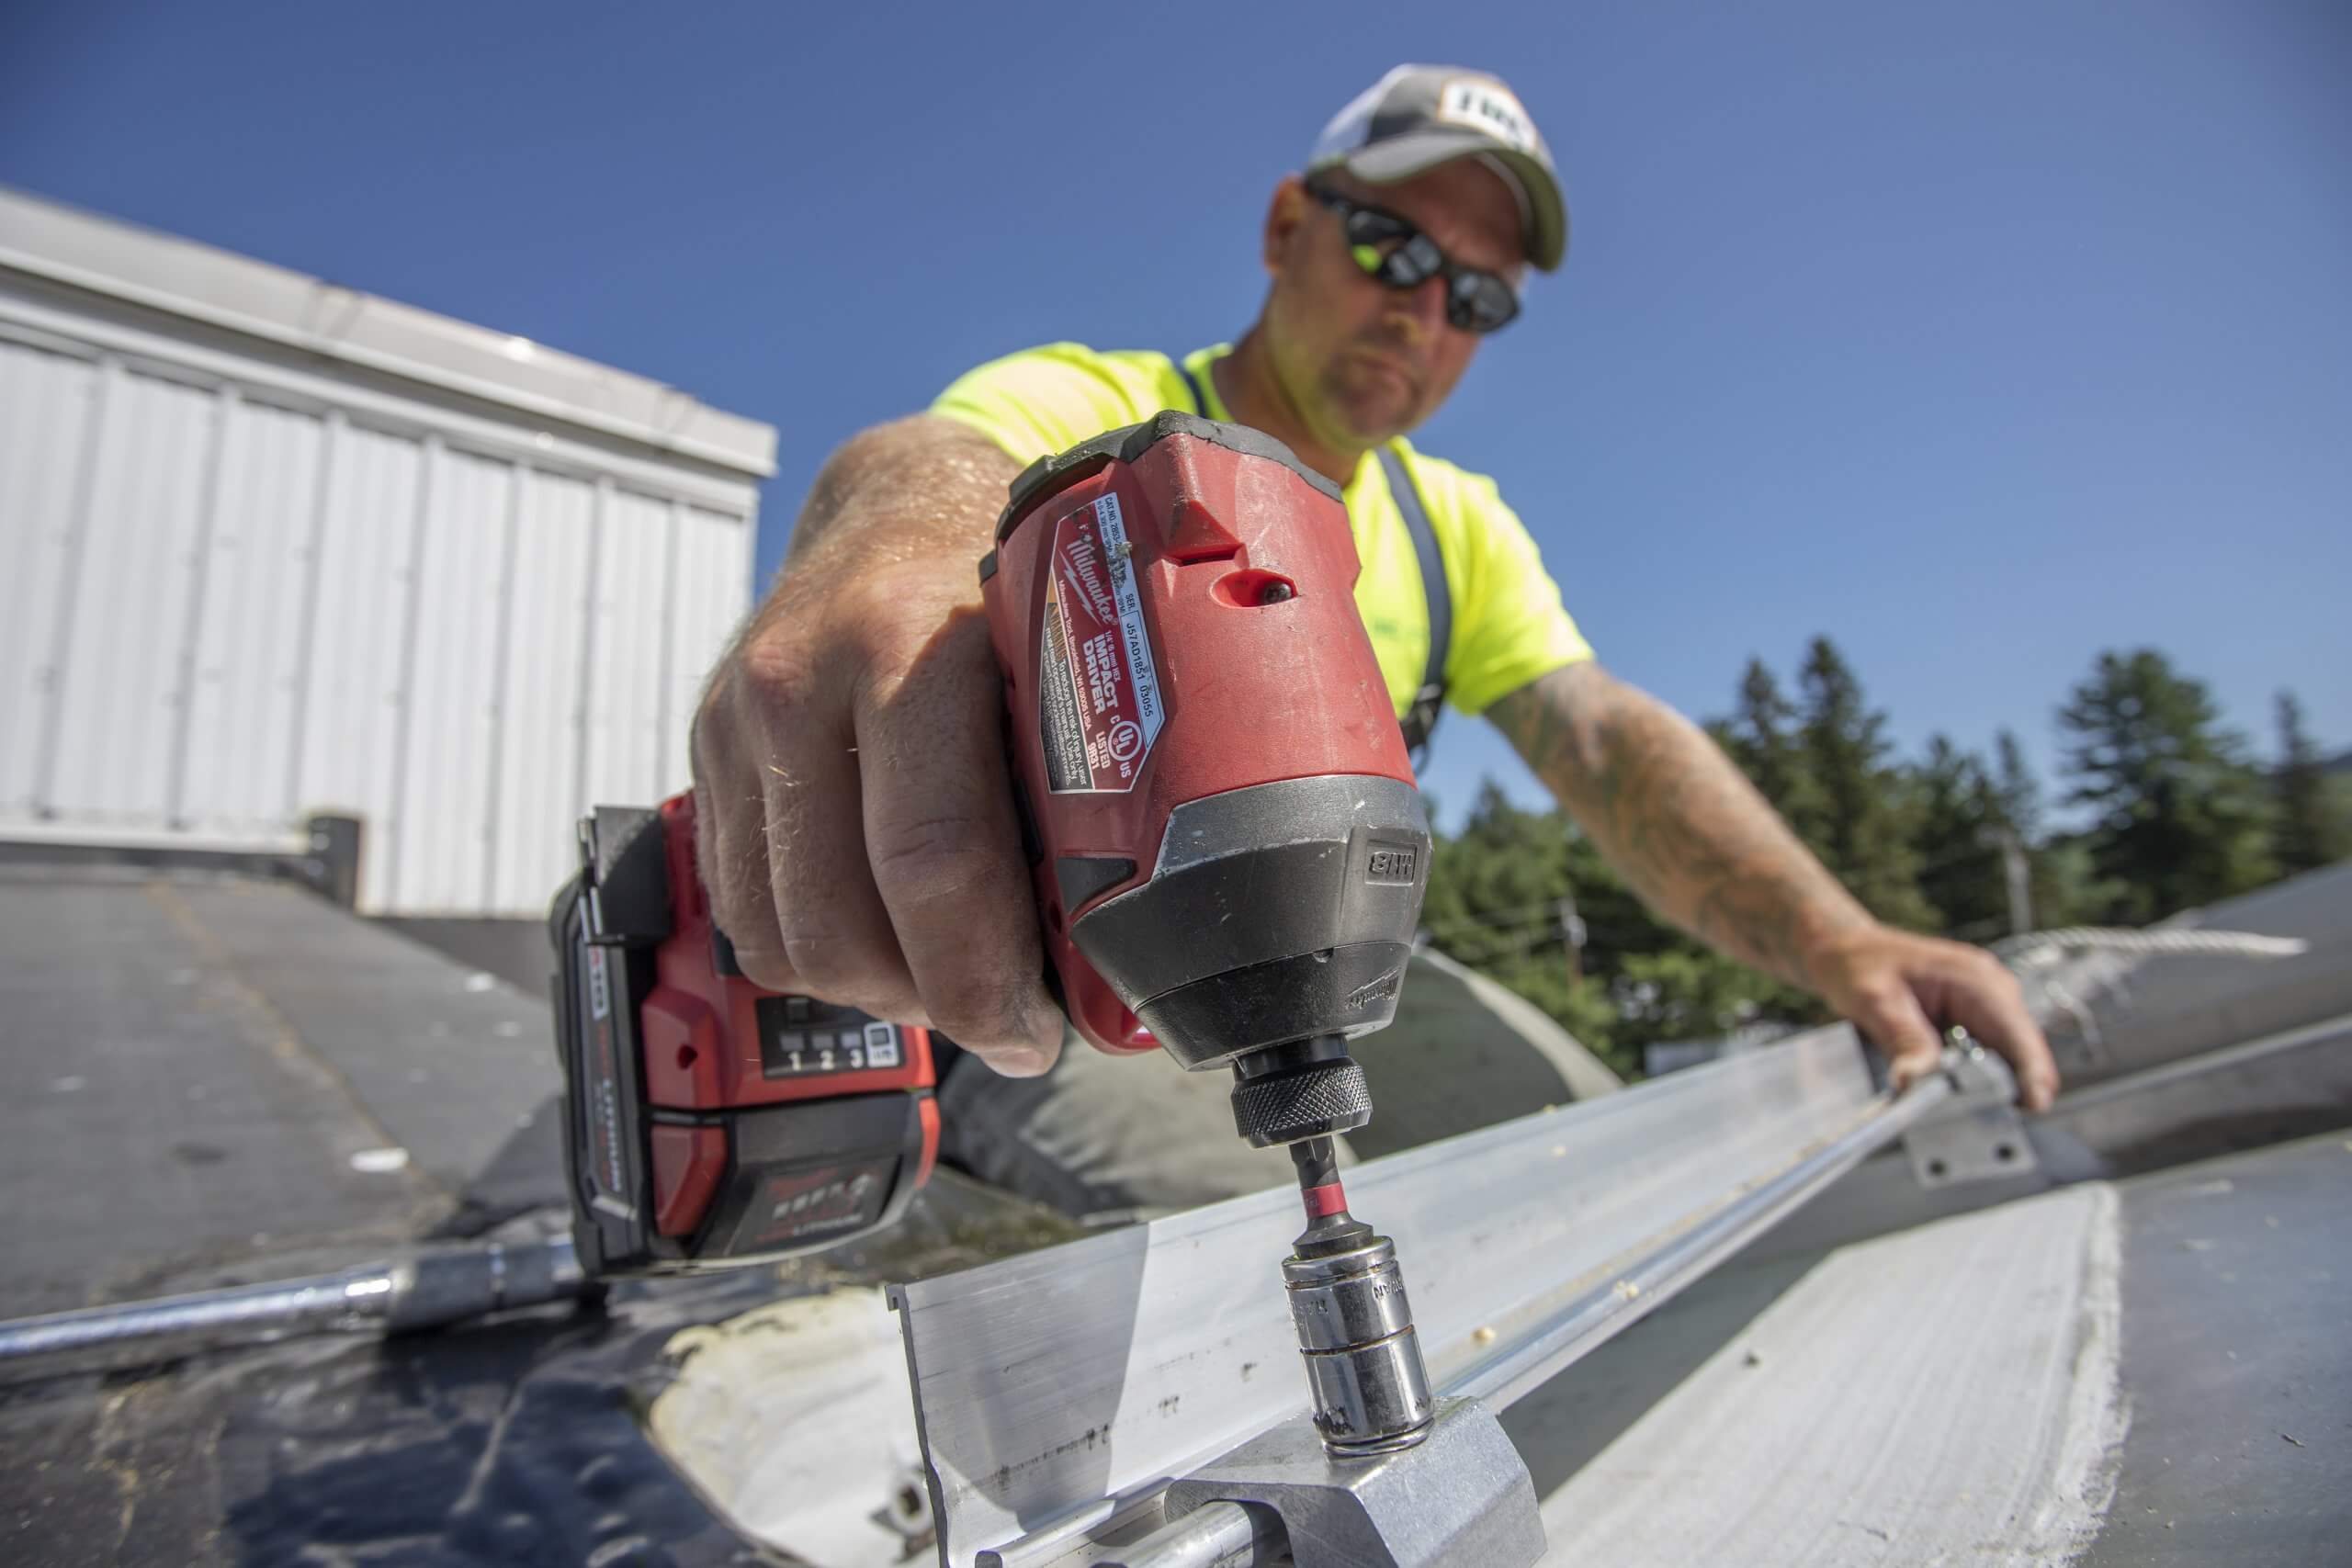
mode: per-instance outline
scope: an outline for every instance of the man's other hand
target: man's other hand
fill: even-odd
[[[2032,1111],[2049,1107],[2059,1089],[2059,1076],[2046,1039],[2025,1005],[2018,981],[1998,961],[1981,949],[1896,931],[1873,922],[1817,950],[1809,969],[1817,993],[1868,1036],[1888,1056],[1894,1083],[1899,1089],[1937,1070],[1943,1046],[1942,1027],[1959,1024],[2008,1061],[2018,1082],[2021,1105]]]
[[[857,436],[829,461],[797,526],[793,549],[779,585],[715,673],[696,716],[693,742],[702,875],[745,975],[761,986],[858,1008],[882,1019],[936,1027],[1001,1072],[1022,1077],[1045,1072],[1059,1051],[1063,1021],[1046,989],[1031,877],[1021,849],[1005,751],[1001,682],[978,593],[977,568],[1016,464],[977,435],[940,420],[920,416]]]

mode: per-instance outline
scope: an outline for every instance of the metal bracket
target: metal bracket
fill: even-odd
[[[1902,1142],[1916,1180],[1925,1189],[2029,1174],[2039,1168],[2034,1149],[2014,1104],[2015,1081],[2006,1064],[1972,1040],[1963,1037],[1946,1053],[1944,1069],[1955,1090],[1948,1109],[1912,1126]]]
[[[1430,1436],[1409,1450],[1366,1459],[1333,1459],[1310,1422],[1301,1417],[1272,1427],[1170,1486],[1165,1504],[1174,1536],[1193,1510],[1219,1504],[1259,1506],[1279,1515],[1295,1568],[1430,1568],[1439,1564],[1477,1564],[1481,1568],[1528,1568],[1542,1557],[1547,1544],[1526,1465],[1493,1415],[1475,1399],[1442,1399]],[[1159,1548],[1148,1540],[1123,1556],[1123,1568],[1147,1568],[1162,1559]]]

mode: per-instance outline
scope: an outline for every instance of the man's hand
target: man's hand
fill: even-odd
[[[1873,919],[1805,848],[1711,739],[1665,705],[1586,660],[1544,676],[1494,704],[1489,716],[1637,893],[1654,908],[1734,957],[1818,995],[1863,1030],[1889,1056],[1899,1084],[1932,1069],[1941,1052],[1938,1025],[1960,1023],[2008,1059],[2028,1109],[2046,1108],[2059,1084],[2053,1059],[2012,977],[1990,955],[1958,944],[1894,931]]]
[[[1811,989],[1856,1026],[1888,1056],[1894,1084],[1898,1089],[1937,1070],[1944,1043],[1940,1028],[1959,1024],[2007,1060],[2015,1075],[2023,1108],[2036,1111],[2047,1109],[2056,1094],[2060,1077],[2045,1037],[2027,1009],[2016,978],[1984,950],[1873,924],[1819,948],[1807,966]]]
[[[812,491],[778,585],[714,674],[694,723],[693,746],[702,877],[746,976],[766,988],[808,994],[898,1021],[933,1025],[1009,1075],[1042,1074],[1058,1053],[1062,1020],[1045,987],[1033,888],[1020,845],[1002,739],[1002,691],[978,591],[977,570],[1017,464],[981,437],[948,422],[921,415],[855,437],[830,460]]]

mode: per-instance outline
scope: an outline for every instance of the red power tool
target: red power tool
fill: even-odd
[[[767,1259],[829,1246],[894,1221],[931,1170],[940,1135],[929,1034],[808,998],[765,993],[741,976],[695,874],[693,797],[681,795],[655,810],[599,807],[581,825],[582,872],[559,894],[550,919],[559,962],[554,998],[566,1089],[565,1145],[579,1258],[591,1276],[673,1272]]]
[[[1030,835],[1042,924],[1070,1019],[1095,1045],[1115,1052],[1164,1046],[1189,1069],[1233,1064],[1239,1131],[1261,1146],[1361,1124],[1370,1107],[1343,1043],[1391,1020],[1425,887],[1429,829],[1395,714],[1352,597],[1358,562],[1338,491],[1274,440],[1248,428],[1169,412],[1035,464],[1017,479],[981,581],[1005,687],[1018,796]]]
[[[1425,894],[1430,830],[1389,696],[1352,598],[1358,563],[1340,491],[1276,441],[1253,430],[1169,412],[1034,465],[1017,479],[980,577],[1006,694],[1010,744],[1046,942],[1070,1018],[1095,1045],[1116,1052],[1163,1046],[1189,1070],[1231,1066],[1236,1129],[1255,1146],[1290,1145],[1309,1221],[1283,1269],[1320,1433],[1335,1453],[1385,1452],[1421,1441],[1436,1415],[1392,1243],[1348,1213],[1332,1137],[1369,1122],[1372,1100],[1347,1043],[1392,1021]]]
[[[1117,1053],[1164,1047],[1190,1070],[1231,1066],[1236,1126],[1254,1145],[1291,1145],[1310,1221],[1284,1270],[1321,1428],[1336,1450],[1384,1450],[1419,1440],[1434,1412],[1392,1246],[1347,1213],[1331,1138],[1370,1120],[1370,1094],[1347,1043],[1393,1018],[1424,894],[1430,834],[1388,694],[1352,598],[1358,564],[1340,491],[1261,433],[1170,412],[1035,464],[1017,479],[979,575],[1006,699],[1013,781],[1046,944],[1068,1015],[1094,1045]],[[641,1272],[765,1257],[824,1245],[889,1222],[928,1172],[938,1141],[925,1033],[757,989],[736,975],[695,876],[691,803],[680,798],[655,813],[600,808],[583,828],[584,870],[554,915],[576,1239],[592,1273]]]

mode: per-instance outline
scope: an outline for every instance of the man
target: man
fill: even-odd
[[[1076,1213],[1117,1215],[1204,1201],[1287,1180],[1280,1150],[1254,1156],[1232,1133],[1222,1077],[1064,1048],[1064,1024],[1047,991],[1002,749],[1000,690],[975,577],[1012,479],[1029,460],[1171,406],[1264,429],[1343,489],[1362,569],[1357,599],[1399,714],[1425,733],[1434,685],[1464,714],[1486,713],[1646,902],[1726,953],[1819,995],[1887,1052],[1898,1082],[1929,1069],[1943,1024],[1964,1024],[2011,1060],[2029,1108],[2046,1106],[2057,1087],[2052,1057],[2008,975],[1984,953],[1881,926],[1834,881],[1700,729],[1600,666],[1494,482],[1416,452],[1401,439],[1443,402],[1487,334],[1514,316],[1525,266],[1555,270],[1566,244],[1566,213],[1549,152],[1510,88],[1481,72],[1408,65],[1392,72],[1330,121],[1301,175],[1276,186],[1261,236],[1269,286],[1259,318],[1237,344],[1184,357],[1055,344],[979,367],[947,389],[928,412],[861,433],[831,457],[800,514],[780,581],[712,679],[694,735],[707,877],[745,972],[760,982],[935,1026],[962,1046],[941,1086],[949,1157],[982,1175]],[[1383,1063],[1487,1051],[1476,1072],[1423,1073],[1420,1082],[1561,1083],[1576,1075],[1566,1037],[1490,985],[1417,962],[1402,990],[1398,1022],[1359,1053],[1374,1080],[1376,1133],[1428,1096],[1383,1094]],[[1475,1025],[1410,1025],[1416,1000],[1448,995],[1484,1005]],[[1581,1092],[1570,1084],[1470,1113],[1492,1121]],[[1432,594],[1417,560],[1416,532],[1434,542],[1446,592]],[[1437,682],[1428,681],[1433,601],[1451,612]]]

